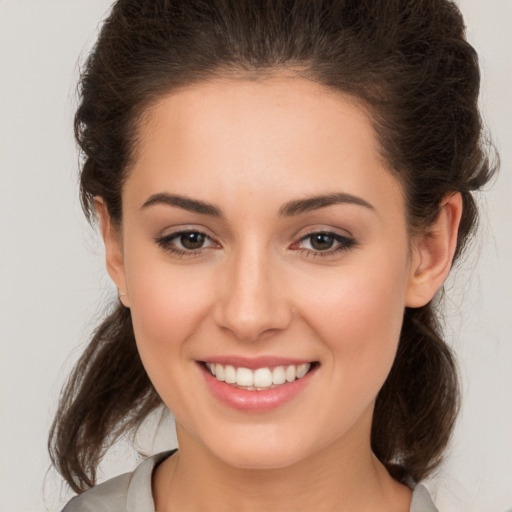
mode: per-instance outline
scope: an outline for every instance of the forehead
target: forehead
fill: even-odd
[[[191,86],[164,96],[151,106],[141,121],[134,161],[127,184],[131,183],[131,189],[144,196],[160,192],[162,187],[173,192],[208,200],[210,195],[217,195],[220,199],[265,194],[268,200],[285,201],[288,197],[336,191],[365,195],[378,202],[383,191],[392,191],[400,197],[400,188],[397,181],[386,169],[370,118],[361,105],[352,98],[305,79],[284,77],[277,77],[266,80],[220,79]]]
[[[235,79],[219,79],[190,86],[164,96],[153,104],[142,118],[140,125],[139,153],[156,142],[155,134],[166,138],[165,143],[185,148],[190,144],[208,144],[210,140],[213,146],[222,141],[237,139],[239,146],[230,149],[239,151],[238,158],[248,147],[271,148],[273,140],[279,141],[274,148],[281,147],[284,153],[288,148],[284,142],[308,139],[310,143],[302,148],[296,147],[296,152],[305,151],[323,141],[324,151],[332,144],[338,145],[356,140],[363,140],[375,157],[378,153],[378,148],[369,117],[364,110],[362,103],[353,98],[306,79],[285,76],[268,79],[249,80],[241,78]],[[152,133],[150,138],[143,137],[148,131]],[[168,139],[172,131],[174,136]]]

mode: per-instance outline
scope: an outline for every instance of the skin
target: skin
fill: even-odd
[[[430,300],[449,272],[462,205],[458,193],[445,198],[438,219],[428,231],[411,239],[407,228],[403,192],[397,179],[386,169],[368,116],[353,100],[304,79],[277,76],[267,81],[221,79],[183,89],[159,99],[141,121],[139,142],[122,192],[123,220],[119,230],[112,225],[101,197],[97,201],[109,272],[121,292],[123,304],[130,308],[138,347],[144,365],[158,393],[175,416],[180,450],[156,469],[152,485],[157,511],[244,510],[310,510],[408,511],[412,491],[393,480],[370,450],[370,433],[375,397],[387,377],[396,352],[404,308],[421,306]],[[255,357],[263,355],[297,358],[320,363],[305,389],[284,405],[266,412],[239,411],[220,402],[207,388],[197,362],[228,355]],[[343,202],[292,215],[279,215],[283,205],[295,200],[338,193],[350,194],[371,206]],[[173,194],[215,205],[223,216],[213,216],[162,203],[143,206],[154,194]],[[207,234],[206,244],[195,253],[175,254],[171,248],[184,250],[179,239],[170,235],[187,229]],[[308,234],[326,231],[342,237],[328,251],[315,249]],[[165,245],[155,241],[167,237]]]

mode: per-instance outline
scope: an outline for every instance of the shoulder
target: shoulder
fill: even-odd
[[[410,512],[438,512],[438,510],[433,503],[429,493],[427,489],[423,485],[419,484],[414,488],[411,505]]]
[[[134,473],[126,473],[96,486],[83,493],[71,499],[65,507],[62,512],[95,512],[122,511],[126,510],[126,499],[131,479]]]
[[[61,512],[154,512],[154,505],[151,488],[151,481],[153,469],[174,451],[161,453],[146,459],[132,472],[123,474],[98,485],[71,499]]]

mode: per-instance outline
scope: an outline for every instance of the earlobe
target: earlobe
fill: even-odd
[[[95,206],[100,226],[100,230],[103,240],[105,248],[106,264],[107,272],[119,290],[119,299],[125,307],[129,307],[129,300],[127,292],[122,245],[119,229],[113,224],[106,205],[104,199],[100,197],[95,197]]]
[[[414,308],[426,305],[434,296],[437,291],[442,285],[449,273],[457,244],[457,235],[463,208],[461,193],[454,193],[445,197],[441,205],[439,215],[427,232],[418,236],[413,245],[413,253],[410,278],[406,298],[406,306]]]

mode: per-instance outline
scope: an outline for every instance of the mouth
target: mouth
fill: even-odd
[[[229,407],[243,412],[262,413],[268,412],[281,407],[289,403],[293,403],[306,392],[314,378],[320,365],[319,361],[289,360],[271,357],[262,357],[255,359],[249,359],[234,356],[225,358],[216,357],[208,360],[197,361],[199,367],[202,371],[207,387],[216,399]]]
[[[304,377],[318,366],[319,362],[311,362],[299,364],[286,364],[274,366],[268,366],[256,368],[251,368],[211,362],[202,362],[207,370],[218,382],[222,382],[234,388],[249,391],[266,391],[292,383]]]

